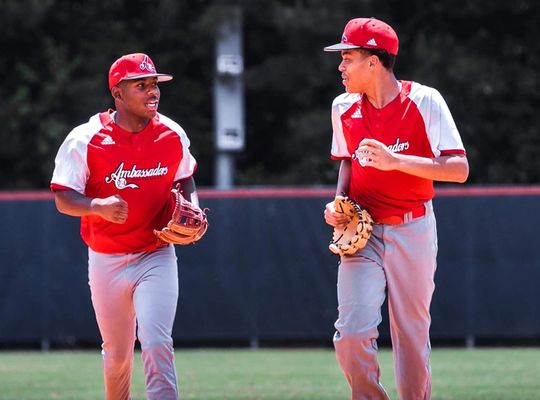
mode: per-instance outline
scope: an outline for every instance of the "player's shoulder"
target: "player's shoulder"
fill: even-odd
[[[90,117],[88,121],[77,126],[70,131],[66,138],[66,142],[67,140],[71,141],[84,142],[88,143],[103,127],[103,123],[99,113]]]
[[[343,93],[334,98],[332,105],[332,109],[334,113],[341,115],[345,113],[349,108],[355,104],[361,99],[362,95],[357,93]]]
[[[180,135],[186,135],[186,133],[184,130],[177,122],[170,118],[160,113],[157,114],[157,119],[159,123],[171,130]]]
[[[403,89],[407,92],[408,97],[412,98],[413,100],[417,100],[426,99],[438,101],[442,99],[442,96],[439,91],[435,88],[427,85],[412,81],[400,81]]]
[[[361,98],[361,94],[357,93],[349,93],[345,92],[335,97],[332,103],[332,106],[348,105],[349,106],[357,102]]]

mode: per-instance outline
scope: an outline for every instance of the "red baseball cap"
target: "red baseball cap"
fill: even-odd
[[[345,27],[340,43],[325,47],[323,51],[338,51],[357,48],[376,49],[386,50],[389,54],[396,55],[398,54],[399,41],[396,32],[389,25],[384,22],[374,18],[356,18],[349,21]]]
[[[157,73],[155,66],[153,62],[148,55],[141,53],[135,53],[122,56],[111,65],[108,78],[109,82],[109,90],[124,80],[130,80],[151,77],[158,77],[158,82],[164,82],[173,79],[173,76],[169,74]]]

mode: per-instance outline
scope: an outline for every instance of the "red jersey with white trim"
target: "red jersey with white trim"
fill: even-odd
[[[431,158],[447,155],[465,154],[465,150],[455,123],[443,98],[437,90],[412,81],[399,81],[400,93],[395,99],[381,109],[375,108],[367,99],[366,95],[345,93],[335,98],[332,107],[332,118],[333,134],[331,158],[337,160],[351,160],[351,177],[348,195],[355,200],[376,219],[404,214],[420,206],[434,197],[433,181],[397,171],[382,171],[372,167],[362,167],[355,153],[361,140],[365,138],[375,139],[385,144],[393,152]]]
[[[95,215],[81,217],[81,235],[86,244],[94,251],[111,254],[129,253],[154,250],[158,245],[153,230],[162,228],[170,219],[175,203],[170,191],[174,182],[191,177],[195,171],[197,164],[189,150],[190,142],[184,130],[174,121],[158,113],[141,132],[134,133],[123,130],[112,120],[113,110],[92,116],[88,122],[77,127],[70,132],[61,146],[55,160],[55,167],[50,185],[52,190],[63,190],[72,189],[88,197],[95,198],[105,198],[119,194],[128,204],[128,218],[124,224],[115,224]]]

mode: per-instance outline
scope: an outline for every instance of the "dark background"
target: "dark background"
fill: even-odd
[[[468,184],[527,184],[540,182],[539,90],[540,84],[540,3],[535,0],[439,0],[435,1],[321,0],[228,1],[208,0],[118,0],[96,1],[72,0],[0,0],[0,73],[2,77],[0,117],[0,189],[24,189],[47,188],[52,173],[54,157],[61,142],[74,126],[87,121],[89,116],[113,106],[107,87],[107,74],[110,64],[122,54],[140,51],[150,54],[159,70],[175,74],[175,80],[162,86],[161,112],[178,121],[192,139],[192,151],[200,163],[196,178],[198,186],[214,185],[213,96],[215,29],[226,5],[237,5],[242,8],[245,70],[246,150],[236,156],[236,184],[242,186],[335,184],[337,165],[329,160],[331,136],[330,107],[333,98],[343,90],[337,69],[340,55],[321,51],[324,46],[338,42],[346,22],[353,17],[372,16],[385,20],[395,28],[400,38],[400,49],[396,69],[397,78],[417,81],[437,88],[449,104],[467,149],[471,170]]]

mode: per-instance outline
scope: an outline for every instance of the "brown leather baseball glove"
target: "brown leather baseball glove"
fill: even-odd
[[[160,230],[154,230],[155,236],[163,243],[167,243],[183,245],[193,244],[202,238],[206,232],[208,227],[208,223],[206,213],[208,209],[202,209],[185,199],[177,188],[173,188],[172,192],[176,199],[176,203],[171,220],[168,222],[167,226]]]
[[[334,227],[333,234],[333,238],[329,246],[329,250],[333,253],[340,256],[350,255],[365,247],[373,229],[373,219],[367,211],[362,209],[355,201],[346,196],[341,196],[337,195],[334,201],[335,211],[344,213],[351,218],[345,227]]]

